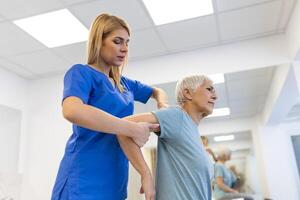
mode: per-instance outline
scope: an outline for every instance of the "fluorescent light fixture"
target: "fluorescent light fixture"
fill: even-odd
[[[223,83],[225,82],[224,75],[225,74],[220,73],[219,74],[215,74],[209,75],[207,76],[212,80],[214,84]]]
[[[143,1],[151,16],[153,20],[156,25],[160,25],[177,21],[193,18],[201,16],[206,15],[212,14],[213,12],[212,0],[143,0]]]
[[[234,140],[235,136],[234,138],[234,135],[224,135],[220,136],[216,136],[214,137],[214,141],[218,142],[227,141]]]
[[[227,108],[223,108],[213,109],[213,113],[212,114],[207,116],[208,118],[222,116],[230,115],[230,109],[226,107]]]
[[[88,29],[84,25],[80,23],[78,19],[71,14],[67,9],[63,9],[56,11],[47,13],[26,18],[14,21],[14,23],[26,32],[45,45],[50,48],[79,42],[86,41],[88,37]]]

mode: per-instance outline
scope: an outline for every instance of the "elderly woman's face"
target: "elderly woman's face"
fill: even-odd
[[[216,93],[212,84],[210,81],[205,81],[203,85],[199,86],[192,94],[192,101],[193,103],[196,107],[199,112],[202,112],[206,114],[204,115],[208,115],[212,113],[216,99],[217,99]]]

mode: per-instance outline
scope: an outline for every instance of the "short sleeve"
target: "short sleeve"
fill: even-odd
[[[221,165],[217,164],[215,164],[215,177],[218,178],[216,177],[220,177],[224,178],[225,174],[224,173],[223,167]]]
[[[90,75],[86,69],[85,66],[81,65],[77,64],[79,65],[75,65],[70,69],[69,69],[65,75],[64,80],[63,100],[68,97],[73,96],[80,98],[86,105],[88,101],[91,89],[92,89],[92,80]]]
[[[153,92],[153,88],[149,86],[138,81],[129,79],[130,78],[122,77],[122,84],[126,87],[132,92],[134,96],[134,100],[137,101],[144,103],[146,103],[151,96]]]
[[[151,112],[154,114],[158,121],[160,126],[160,130],[161,132],[159,136],[161,138],[173,138],[181,132],[182,122],[182,117],[183,119],[182,113],[178,109],[171,107],[167,108],[165,108],[155,111]]]

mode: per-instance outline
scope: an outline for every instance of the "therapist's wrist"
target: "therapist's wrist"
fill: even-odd
[[[162,108],[167,108],[169,106],[168,103],[169,102],[161,101],[159,102],[157,102],[157,106],[159,109]]]

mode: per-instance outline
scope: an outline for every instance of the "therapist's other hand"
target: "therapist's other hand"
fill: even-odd
[[[142,173],[141,179],[141,183],[142,185],[140,191],[141,194],[145,193],[145,199],[148,200],[155,200],[155,191],[154,182],[152,176],[150,172],[148,172],[143,174]]]

